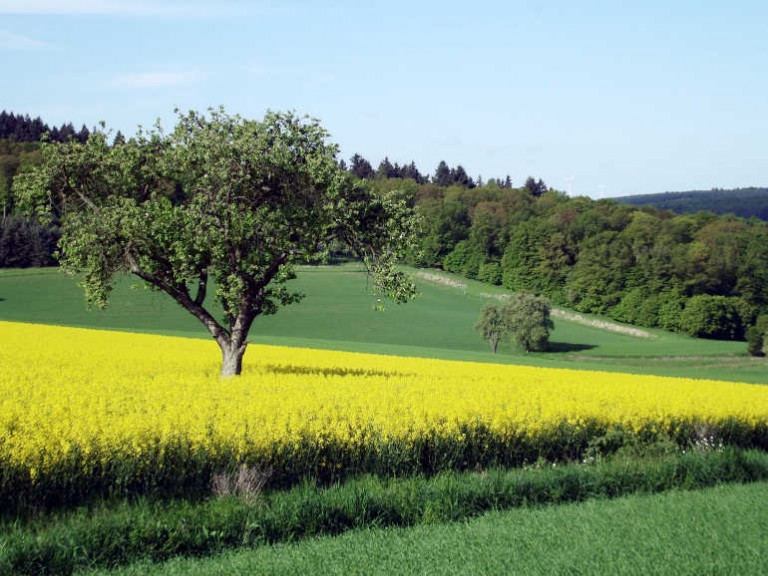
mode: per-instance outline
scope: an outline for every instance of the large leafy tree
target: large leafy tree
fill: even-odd
[[[324,259],[331,245],[345,244],[365,262],[377,291],[401,303],[416,295],[412,281],[395,268],[395,263],[410,247],[416,223],[412,212],[394,195],[377,195],[338,168],[335,147],[318,121],[286,113],[268,112],[261,121],[247,120],[218,108],[207,115],[194,112],[179,115],[175,129],[167,135],[159,125],[126,141],[110,144],[106,130],[95,131],[84,143],[47,144],[43,146],[44,165],[16,179],[14,191],[28,210],[61,221],[60,261],[66,271],[82,273],[87,302],[105,307],[117,272],[134,273],[152,288],[165,292],[206,326],[222,351],[222,376],[239,375],[251,325],[259,315],[275,313],[280,306],[296,302],[302,296],[286,288],[297,263]],[[214,311],[206,297],[212,286],[222,313]]]
[[[515,343],[526,352],[533,351],[544,351],[548,348],[550,331],[554,329],[554,325],[550,317],[550,309],[548,301],[544,298],[524,291],[511,294],[502,305],[490,303],[485,305],[475,326],[485,340],[489,342],[492,352],[496,353],[498,344],[507,340],[512,337]]]
[[[513,328],[513,337],[516,344],[526,352],[533,351],[542,351],[548,349],[550,332],[555,327],[550,317],[550,309],[548,301],[542,297],[525,291],[512,294],[504,309],[509,322]]]

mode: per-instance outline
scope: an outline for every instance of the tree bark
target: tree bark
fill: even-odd
[[[240,375],[242,371],[242,361],[247,345],[246,341],[238,345],[230,339],[228,342],[218,342],[222,352],[222,357],[221,378],[227,378]]]
[[[214,336],[222,351],[222,363],[221,374],[222,378],[227,378],[240,375],[242,370],[242,361],[247,345],[247,336],[255,315],[250,309],[250,300],[246,298],[244,304],[232,325],[229,331],[219,332]]]

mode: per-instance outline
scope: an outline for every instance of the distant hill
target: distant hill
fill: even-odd
[[[657,208],[671,210],[679,214],[686,213],[694,213],[700,211],[709,211],[719,214],[731,213],[746,218],[754,216],[768,222],[768,188],[749,187],[729,190],[723,189],[699,190],[680,192],[670,192],[619,197],[615,198],[618,203],[640,206],[652,206]]]

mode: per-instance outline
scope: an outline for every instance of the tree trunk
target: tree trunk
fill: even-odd
[[[244,342],[239,344],[230,340],[227,342],[218,342],[222,351],[222,358],[221,377],[226,378],[240,375],[242,370],[242,362],[247,344]]]
[[[245,298],[236,319],[231,323],[229,332],[203,307],[208,279],[208,273],[204,270],[200,273],[197,296],[193,299],[185,285],[178,285],[141,269],[129,253],[128,258],[132,272],[146,282],[167,293],[206,327],[220,347],[222,354],[221,377],[225,378],[240,375],[242,370],[242,361],[247,345],[246,339],[253,320],[260,311],[254,312],[252,308],[252,297]]]

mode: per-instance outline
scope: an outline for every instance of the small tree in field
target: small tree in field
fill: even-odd
[[[324,260],[331,245],[342,241],[364,261],[378,292],[401,303],[416,295],[412,280],[395,268],[395,262],[412,247],[416,223],[413,213],[396,195],[376,195],[337,167],[337,147],[327,141],[328,134],[318,122],[288,113],[267,113],[262,121],[246,120],[217,109],[207,116],[194,112],[179,116],[176,128],[167,135],[159,125],[128,140],[110,142],[107,131],[96,131],[85,143],[43,144],[44,165],[15,179],[14,192],[27,211],[61,221],[60,262],[65,270],[82,274],[87,302],[100,307],[106,306],[116,273],[127,272],[138,276],[152,288],[168,294],[207,328],[222,350],[222,376],[239,375],[251,325],[259,315],[275,313],[279,307],[299,301],[301,295],[287,289],[297,263]],[[206,297],[211,283],[223,315],[211,309]]]
[[[748,346],[748,353],[752,356],[765,356],[768,348],[768,315],[760,314],[754,325],[748,327],[746,331],[746,338]]]
[[[512,295],[505,308],[508,321],[513,327],[513,335],[516,344],[527,352],[532,351],[541,351],[546,350],[549,344],[549,332],[555,328],[550,316],[550,308],[546,299],[527,292],[519,292]]]
[[[476,330],[480,332],[484,340],[489,342],[492,351],[495,355],[497,351],[498,344],[508,339],[512,329],[505,312],[503,305],[487,304],[482,309],[481,316],[475,326]]]
[[[516,344],[527,352],[544,350],[548,347],[550,330],[555,329],[550,317],[550,309],[547,300],[526,292],[519,292],[510,296],[505,304],[488,304],[483,307],[481,316],[475,327],[489,343],[493,353],[496,353],[498,344],[507,340],[512,335]]]

